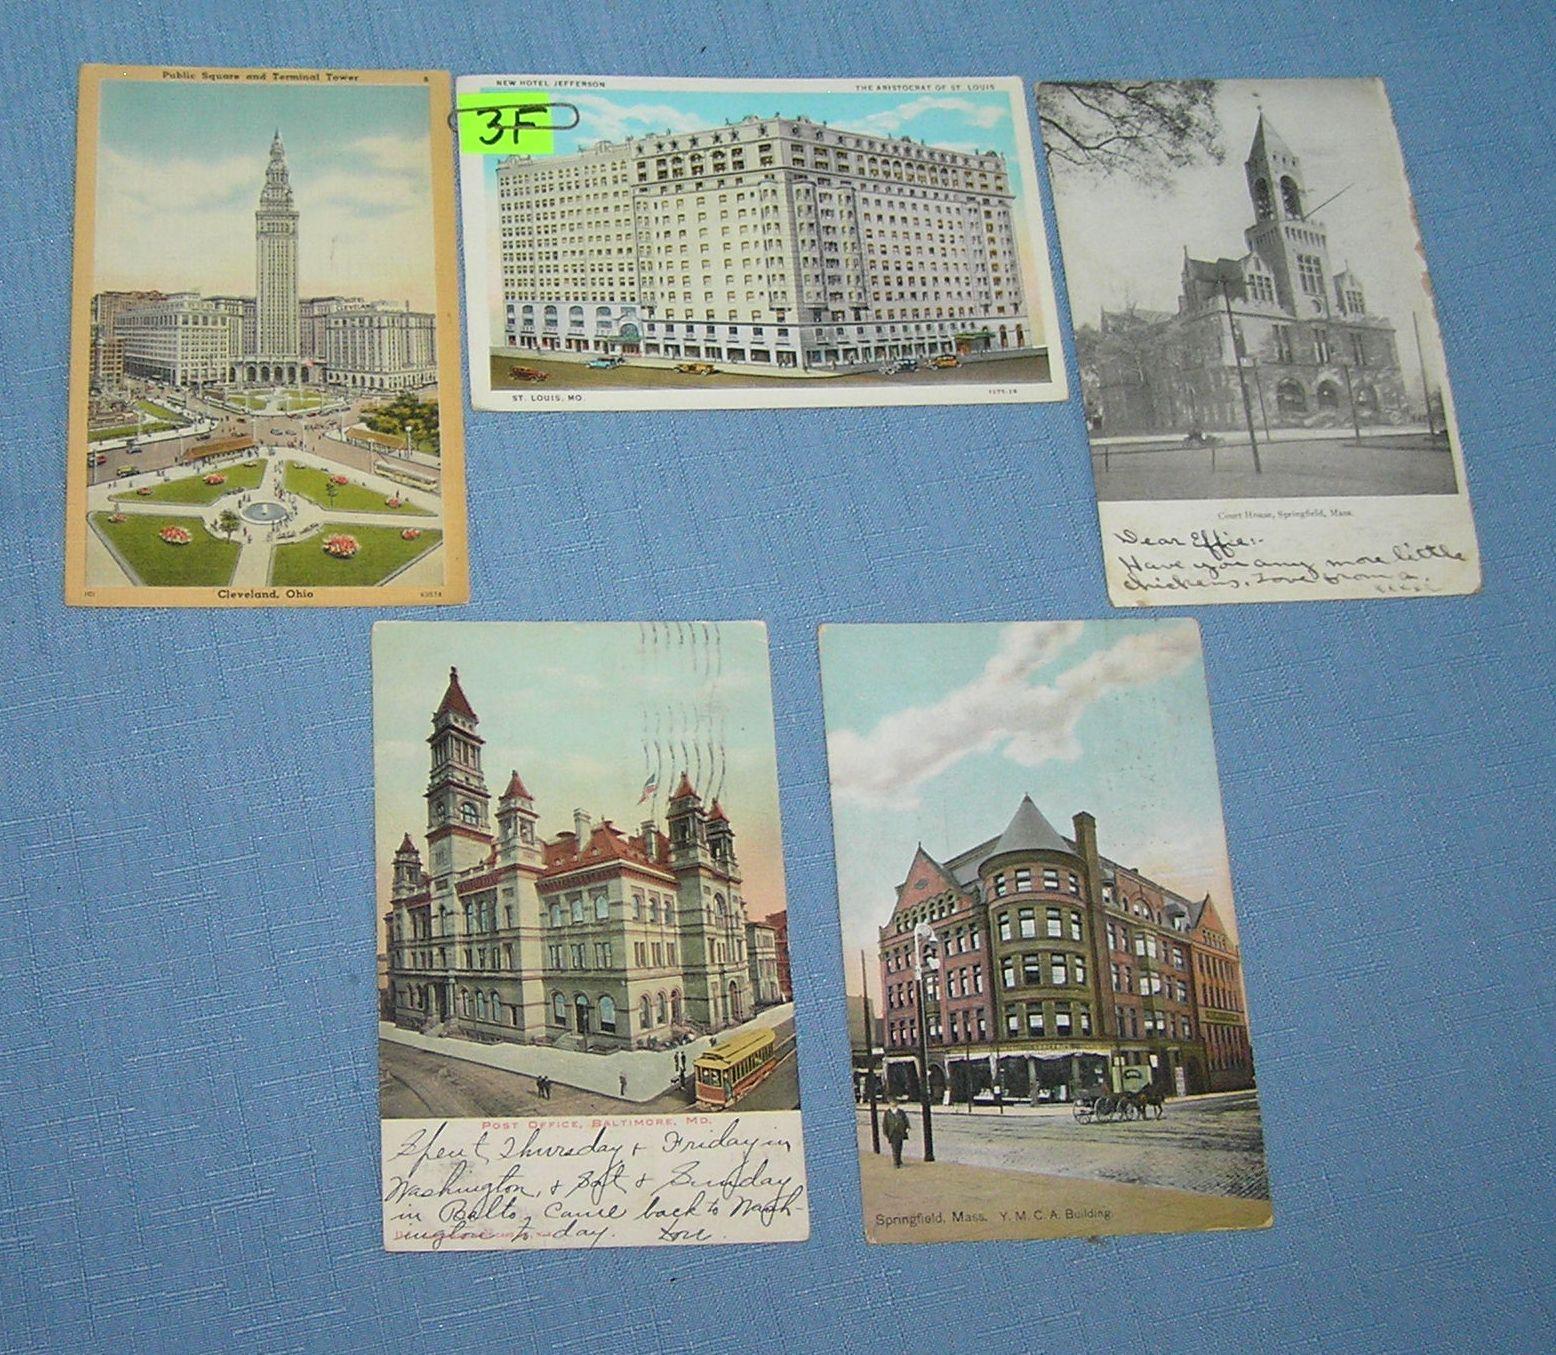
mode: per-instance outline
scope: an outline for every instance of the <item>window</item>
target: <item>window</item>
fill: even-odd
[[[1037,985],[1041,983],[1041,956],[1035,953],[1023,955],[1022,960],[1022,980],[1025,985]]]
[[[1045,1035],[1044,1010],[1040,1005],[1029,1005],[1026,1010],[1028,1036],[1040,1038]]]
[[[548,947],[548,954],[550,967],[559,970],[564,968],[563,947],[559,944],[553,944]]]
[[[1070,913],[1070,939],[1078,942],[1083,939],[1081,916],[1079,912],[1073,909]]]
[[[667,999],[665,994],[662,992],[657,995],[656,1004],[656,1012],[657,1024],[665,1024],[667,1017]]]
[[[1045,869],[1043,873],[1043,885],[1046,890],[1057,891],[1059,887],[1059,872],[1055,869]]]
[[[1011,917],[1008,912],[1002,912],[998,917],[999,938],[1002,942],[1012,940]]]
[[[1324,295],[1322,262],[1318,256],[1298,254],[1297,259],[1299,282],[1304,293],[1319,299]]]
[[[1006,894],[1007,886],[1006,876],[1001,872],[993,878],[994,893],[996,897],[1002,897]]]
[[[1089,1007],[1081,1006],[1078,1010],[1079,1031],[1081,1035],[1088,1036],[1092,1034],[1092,1022]]]
[[[609,915],[609,903],[608,896],[604,894],[599,894],[594,897],[594,916],[597,921],[607,920]]]
[[[644,896],[642,892],[638,891],[634,891],[632,897],[632,913],[634,920],[642,920],[644,908]]]
[[[1027,868],[1017,868],[1014,873],[1014,886],[1017,892],[1029,892],[1031,888],[1031,871]]]
[[[1069,1003],[1057,1003],[1055,1009],[1055,1036],[1066,1037],[1072,1034],[1072,1017]]]
[[[973,994],[982,994],[984,990],[982,970],[981,965],[974,964],[971,969],[972,988]]]
[[[640,1025],[644,1030],[652,1027],[652,1011],[650,998],[645,994],[640,1000]]]
[[[469,801],[463,801],[460,806],[460,817],[463,822],[470,825],[475,825],[479,823],[479,812],[476,805]]]
[[[1079,897],[1080,891],[1079,879],[1076,873],[1070,872],[1067,876],[1067,888],[1071,896]]]
[[[1273,327],[1276,351],[1276,362],[1288,364],[1293,363],[1294,357],[1290,326],[1279,325]]]
[[[1019,910],[1018,916],[1019,920],[1019,933],[1022,939],[1031,939],[1036,937],[1035,911],[1030,908],[1024,908]]]
[[[597,942],[594,947],[595,967],[599,969],[608,969],[612,967],[612,948],[610,942]]]
[[[1008,1010],[1006,1017],[1006,1024],[1007,1034],[1013,1037],[1019,1036],[1020,1031],[1020,1018],[1019,1013],[1015,1010]]]
[[[600,1031],[608,1033],[614,1033],[616,1029],[616,1010],[614,1000],[609,995],[601,995],[598,1006]]]
[[[552,1023],[566,1025],[566,1004],[564,995],[560,992],[555,992],[552,997]]]
[[[1083,986],[1086,982],[1086,970],[1084,958],[1075,955],[1072,959],[1072,966],[1075,983]]]
[[[1315,359],[1319,364],[1331,362],[1332,352],[1328,332],[1325,328],[1315,327],[1313,331],[1313,339]]]
[[[581,970],[585,967],[585,946],[581,943],[576,943],[571,946],[571,952],[572,968]]]
[[[1303,216],[1300,191],[1294,179],[1290,176],[1283,176],[1280,181],[1280,190],[1282,203],[1286,212],[1290,216],[1299,218]]]
[[[1067,957],[1061,954],[1055,954],[1050,957],[1050,965],[1051,983],[1055,986],[1063,986],[1068,983],[1067,968]]]
[[[1014,958],[1006,956],[1002,963],[1002,981],[1005,989],[1010,989],[1016,987],[1016,972]]]
[[[1062,934],[1061,910],[1056,907],[1051,907],[1046,910],[1046,935],[1051,938],[1060,938]]]
[[[584,907],[581,895],[573,895],[570,900],[572,922],[577,923],[584,921]]]

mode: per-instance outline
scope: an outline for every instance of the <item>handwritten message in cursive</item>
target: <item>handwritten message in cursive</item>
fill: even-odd
[[[1110,596],[1117,606],[1130,606],[1442,595],[1474,592],[1480,584],[1478,557],[1466,503],[1453,500],[1455,510],[1445,515],[1433,506],[1407,517],[1392,500],[1387,509],[1365,511],[1328,505],[1258,508],[1198,503],[1100,504],[1105,562]]]
[[[558,1119],[385,1120],[381,1123],[384,1238],[388,1250],[461,1250],[616,1246],[670,1246],[736,1242],[799,1241],[809,1236],[808,1207],[799,1111],[697,1116]]]

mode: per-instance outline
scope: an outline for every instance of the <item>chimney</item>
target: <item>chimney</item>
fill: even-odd
[[[587,844],[592,826],[592,820],[590,814],[580,808],[575,808],[574,815],[574,830],[580,850]]]
[[[654,859],[656,843],[655,837],[656,831],[656,825],[653,819],[643,821],[640,829],[643,848],[645,854],[650,860]]]
[[[1087,928],[1094,982],[1092,991],[1096,996],[1096,1031],[1102,1037],[1116,1034],[1113,1010],[1102,977],[1107,971],[1108,955],[1105,944],[1106,919],[1104,913],[1101,870],[1095,819],[1089,812],[1081,811],[1073,816],[1074,839],[1077,853],[1083,864]]]

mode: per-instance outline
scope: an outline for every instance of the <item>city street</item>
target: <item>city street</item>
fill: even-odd
[[[441,1049],[431,1050],[380,1038],[380,1115],[385,1118],[600,1114],[627,1115],[683,1112],[692,1106],[690,1063],[709,1042],[705,1039],[687,1046],[688,1084],[684,1091],[670,1085],[654,1093],[657,1083],[641,1085],[648,1068],[669,1069],[674,1051],[611,1055],[584,1054],[535,1046],[512,1046],[501,1052],[514,1054],[517,1062],[526,1054],[537,1069],[550,1068],[553,1085],[549,1100],[537,1096],[534,1073],[475,1060],[494,1047],[451,1039],[440,1041]],[[774,1070],[737,1104],[741,1110],[794,1109],[800,1104],[793,1022],[791,1017],[773,1026],[778,1050]],[[597,1086],[615,1078],[619,1067],[631,1067],[627,1098],[579,1087],[564,1081],[569,1067],[591,1075]],[[471,1059],[443,1049],[455,1050],[464,1045]]]
[[[1099,501],[1181,500],[1429,494],[1452,495],[1456,490],[1452,453],[1445,442],[1422,434],[1371,435],[1358,441],[1340,434],[1332,438],[1259,440],[1261,471],[1256,474],[1246,433],[1240,441],[1228,434],[1216,448],[1183,447],[1180,442],[1131,442],[1091,447]]]
[[[490,362],[492,389],[545,392],[602,389],[682,389],[693,391],[714,387],[773,388],[787,386],[824,388],[840,383],[846,386],[870,385],[895,388],[919,385],[934,387],[949,384],[999,385],[1049,381],[1049,360],[1044,356],[965,362],[957,368],[935,369],[922,362],[918,371],[885,376],[873,371],[834,376],[788,377],[718,370],[701,376],[679,373],[672,368],[631,361],[612,369],[593,369],[582,363],[545,358],[526,352],[520,356],[493,355]],[[530,382],[509,377],[514,365],[548,372],[547,381]]]
[[[948,1107],[933,1108],[935,1163],[923,1163],[920,1112],[908,1105],[911,1126],[901,1170],[892,1169],[889,1147],[883,1140],[881,1157],[872,1153],[868,1107],[859,1110],[858,1125],[867,1217],[906,1218],[916,1213],[943,1211],[948,1235],[967,1236],[966,1227],[953,1228],[952,1210],[981,1214],[991,1230],[978,1236],[1085,1235],[1110,1232],[1171,1231],[1188,1227],[1255,1226],[1269,1217],[1268,1185],[1256,1095],[1251,1091],[1169,1100],[1163,1120],[1080,1124],[1067,1106],[1011,1107],[1003,1114],[986,1106],[971,1114]],[[933,1223],[881,1225],[906,1232],[886,1240],[930,1240]],[[1033,1234],[1031,1209],[1044,1212],[1044,1233]],[[1025,1220],[999,1218],[1013,1209],[1028,1209]]]

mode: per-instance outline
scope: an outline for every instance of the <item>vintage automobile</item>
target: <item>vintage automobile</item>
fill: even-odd
[[[616,368],[625,364],[625,358],[618,355],[608,355],[589,360],[587,367],[604,370],[608,370]]]
[[[539,369],[517,365],[512,365],[509,370],[509,376],[513,379],[530,382],[541,382],[549,379],[549,373]]]
[[[934,368],[941,369],[958,368],[961,364],[959,358],[953,354],[941,354],[930,358],[929,365]]]
[[[706,362],[686,362],[677,364],[675,370],[680,373],[692,375],[709,375],[715,373],[716,369],[713,364]]]
[[[137,473],[134,467],[126,465],[120,465],[116,470],[116,477],[121,478],[133,475]]]

